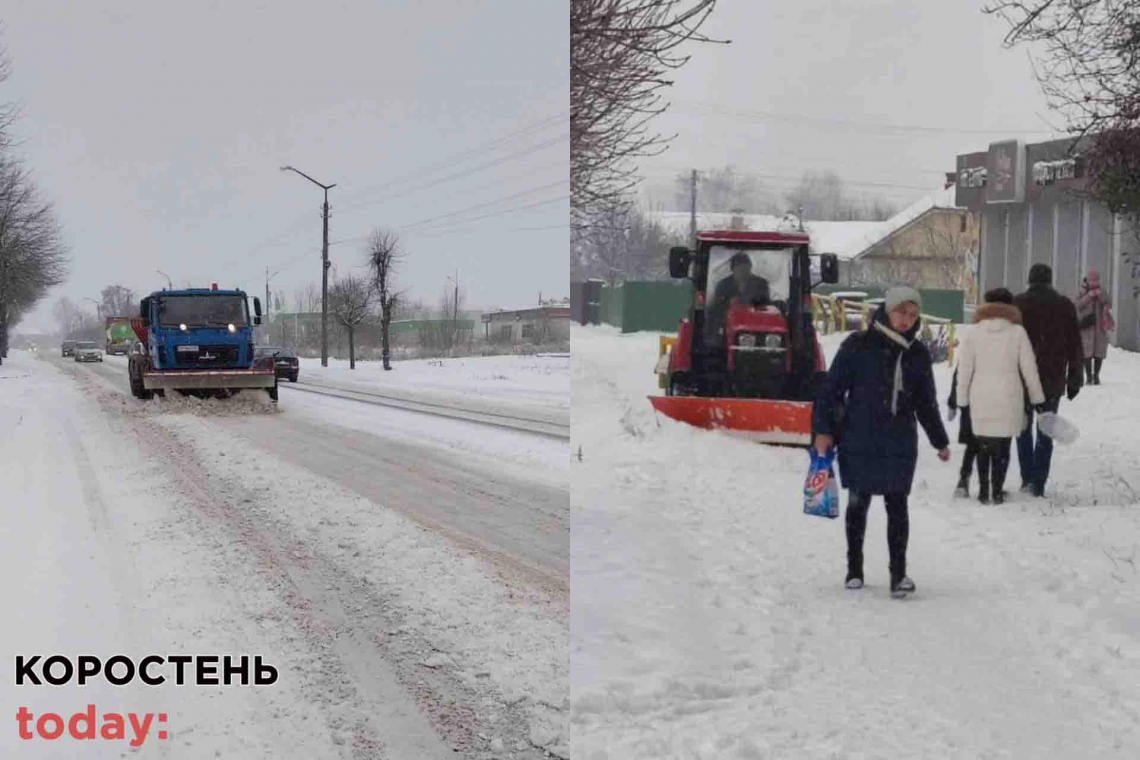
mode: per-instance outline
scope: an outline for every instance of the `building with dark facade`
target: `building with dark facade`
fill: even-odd
[[[979,216],[980,224],[979,282],[981,292],[1003,285],[1016,294],[1025,290],[1029,268],[1036,262],[1052,266],[1056,290],[1073,299],[1081,282],[1090,265],[1099,268],[1102,282],[1112,299],[1117,330],[1110,334],[1110,342],[1121,348],[1140,351],[1140,322],[1135,294],[1140,288],[1140,268],[1131,262],[1140,257],[1140,241],[1125,220],[1080,193],[1087,185],[1079,150],[1070,151],[1073,139],[1027,145],[1018,139],[992,143],[986,151],[957,155],[956,204]]]

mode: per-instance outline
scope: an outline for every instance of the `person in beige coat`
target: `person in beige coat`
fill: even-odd
[[[959,407],[969,407],[973,432],[978,441],[979,499],[983,504],[990,503],[991,487],[993,503],[1000,504],[1005,500],[1004,483],[1010,459],[1011,439],[1021,433],[1027,423],[1025,394],[1034,406],[1044,404],[1045,399],[1032,346],[1021,322],[1020,310],[1013,304],[1013,295],[1004,287],[986,292],[985,303],[977,311],[974,325],[967,336],[960,354],[956,392]]]

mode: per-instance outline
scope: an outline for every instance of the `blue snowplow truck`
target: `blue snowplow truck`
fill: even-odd
[[[139,317],[131,320],[131,326],[139,340],[131,349],[128,366],[131,393],[137,398],[148,399],[171,390],[199,397],[227,397],[245,389],[264,389],[275,404],[279,398],[273,356],[255,359],[253,326],[261,323],[261,303],[254,297],[254,317],[250,318],[247,293],[240,290],[219,290],[215,282],[209,289],[157,290],[141,300]]]

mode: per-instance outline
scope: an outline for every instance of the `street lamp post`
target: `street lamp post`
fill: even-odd
[[[281,171],[293,171],[317,185],[324,190],[324,201],[322,209],[323,229],[322,258],[322,309],[321,332],[321,361],[322,367],[328,367],[328,338],[327,333],[328,311],[328,271],[330,264],[328,257],[328,225],[329,215],[328,190],[337,185],[334,184],[324,185],[306,174],[291,166],[281,166]]]
[[[170,290],[173,290],[172,282],[169,276],[165,273],[160,270],[156,270],[156,272],[162,275],[166,278],[168,282],[168,286]]]
[[[103,324],[102,306],[102,302],[88,297],[84,297],[85,299],[90,301],[96,304],[97,308],[97,316],[98,324]]]

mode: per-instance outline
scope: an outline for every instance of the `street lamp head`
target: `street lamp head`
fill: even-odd
[[[289,170],[293,170],[293,167],[286,165],[280,167],[280,170],[285,171]]]

